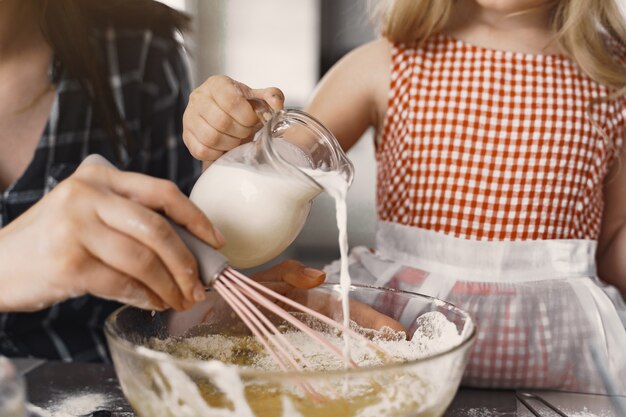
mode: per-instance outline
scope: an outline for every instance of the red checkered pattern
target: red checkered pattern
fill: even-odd
[[[596,239],[599,233],[603,203],[603,180],[622,143],[626,121],[626,99],[600,103],[595,100],[613,92],[589,78],[569,58],[558,55],[535,55],[483,49],[443,35],[436,35],[422,46],[394,45],[388,110],[383,135],[377,145],[378,176],[377,207],[379,219],[468,239],[485,240]],[[479,331],[466,373],[466,382],[473,385],[497,387],[546,387],[566,389],[584,389],[586,374],[574,341],[584,340],[589,332],[587,323],[581,312],[575,309],[563,292],[572,290],[566,285],[555,285],[552,281],[523,284],[464,282],[462,277],[454,277],[457,281],[448,300],[469,312],[476,320]],[[395,276],[387,285],[418,292],[425,272],[407,269]],[[404,306],[396,306],[394,313],[399,317]]]
[[[477,335],[464,376],[464,383],[475,387],[516,388],[521,387],[555,389],[585,392],[590,390],[591,383],[589,379],[594,371],[588,368],[589,364],[583,356],[582,341],[588,340],[594,333],[581,309],[571,285],[565,280],[551,281],[539,281],[529,284],[467,282],[459,278],[446,300],[471,314],[476,322]],[[402,268],[384,287],[418,292],[428,273],[414,268]],[[406,306],[382,296],[373,303],[376,309],[399,320]]]
[[[378,175],[377,206],[379,219],[441,232],[463,238],[483,240],[512,240],[578,238],[597,239],[603,208],[603,179],[622,142],[625,120],[624,100],[593,104],[595,99],[613,92],[589,78],[569,58],[558,55],[536,55],[483,49],[443,35],[435,35],[422,48],[395,44],[392,54],[392,70],[388,108],[383,136],[377,147]],[[593,126],[592,119],[603,129],[604,135]]]
[[[478,331],[476,343],[472,351],[464,379],[465,383],[472,386],[510,388],[522,387],[573,390],[585,390],[587,386],[585,372],[580,372],[574,359],[579,354],[576,350],[587,335],[587,322],[580,309],[572,310],[572,305],[562,305],[564,301],[576,300],[571,287],[565,283],[544,282],[540,284],[521,287],[510,284],[473,284],[489,288],[486,294],[481,292],[484,288],[474,288],[471,294],[453,291],[449,300],[475,317]],[[554,303],[540,291],[556,291],[561,291]],[[495,297],[488,291],[504,293]],[[571,293],[571,298],[565,297],[562,292]]]

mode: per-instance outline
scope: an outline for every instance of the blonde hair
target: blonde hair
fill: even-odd
[[[626,93],[626,70],[624,62],[626,58],[626,20],[616,0],[558,0],[548,4],[551,9],[552,22],[556,35],[554,40],[585,73],[599,83],[617,90],[611,97]],[[382,34],[393,42],[424,42],[427,38],[443,29],[449,19],[455,0],[386,0],[380,2],[376,11],[380,18]]]

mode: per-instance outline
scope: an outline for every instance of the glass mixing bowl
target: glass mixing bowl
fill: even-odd
[[[0,416],[5,417],[26,417],[26,406],[25,387],[24,380],[10,360],[4,356],[0,356]]]
[[[155,341],[173,337],[185,338],[207,332],[231,335],[246,331],[239,319],[216,293],[209,290],[207,300],[184,312],[169,311],[154,313],[127,306],[119,309],[108,318],[105,329],[115,367],[123,392],[138,416],[145,417],[279,416],[323,416],[327,417],[372,416],[441,416],[455,395],[467,362],[469,349],[475,338],[474,324],[467,313],[446,302],[414,293],[354,285],[351,289],[351,299],[366,302],[377,312],[396,319],[406,327],[410,339],[416,331],[424,332],[419,323],[425,313],[440,312],[460,333],[452,346],[416,360],[352,369],[339,369],[327,371],[285,372],[246,369],[212,360],[183,359],[152,348]],[[341,319],[341,306],[335,295],[341,293],[338,285],[326,284],[313,290],[291,290],[289,296],[336,319]],[[321,399],[305,395],[299,388],[303,383],[321,390],[330,389],[333,393]],[[351,317],[358,322],[361,317]]]

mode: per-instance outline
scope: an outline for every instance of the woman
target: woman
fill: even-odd
[[[188,27],[188,17],[152,0],[53,0],[5,0],[0,2],[0,226],[0,315],[0,353],[10,356],[32,356],[65,360],[107,360],[101,329],[104,319],[118,304],[101,298],[119,301],[150,309],[185,309],[206,297],[192,255],[156,210],[164,213],[216,248],[225,242],[206,217],[178,189],[189,190],[199,169],[181,142],[182,118],[189,90],[187,67],[174,33]],[[78,166],[89,153],[100,153],[128,173],[100,166]],[[304,267],[293,261],[274,271],[288,279]]]

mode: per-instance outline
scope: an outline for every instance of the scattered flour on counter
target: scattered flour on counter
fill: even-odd
[[[561,407],[559,407],[560,411],[561,411],[569,417],[614,417],[618,416],[612,411],[607,410],[597,411],[590,411],[585,407],[581,410],[579,409],[573,410]],[[518,414],[525,417],[529,417],[533,416],[532,412],[520,403],[518,402]],[[557,415],[554,413],[550,413],[550,415]],[[519,407],[522,407],[521,410]]]
[[[570,417],[613,417],[614,415],[613,413],[609,412],[602,412],[598,414],[588,411],[586,408],[581,411],[571,411],[565,410],[564,412]]]
[[[479,408],[471,408],[458,410],[454,413],[460,417],[513,417],[517,415],[515,412],[504,412],[494,408],[481,407]]]
[[[28,411],[42,417],[75,417],[84,415],[88,415],[97,410],[104,409],[111,400],[109,396],[99,393],[84,393],[82,394],[65,397],[57,401],[50,401],[45,408],[39,407],[28,403]]]

